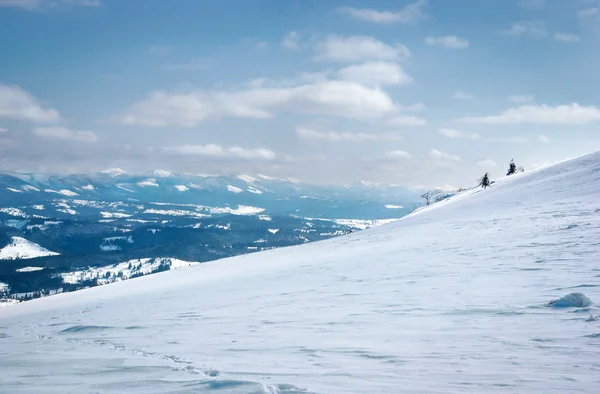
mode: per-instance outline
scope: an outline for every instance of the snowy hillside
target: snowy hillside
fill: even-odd
[[[566,299],[550,306],[549,302],[571,293],[584,293],[593,302],[600,302],[600,152],[532,172],[497,180],[490,189],[472,189],[410,215],[394,223],[321,242],[241,256],[77,292],[49,297],[0,309],[1,393],[45,393],[60,385],[62,392],[143,393],[195,393],[199,392],[254,393],[596,393],[600,384],[600,309],[579,295],[571,308]]]
[[[38,257],[59,255],[58,253],[50,251],[47,249],[37,244],[20,237],[12,237],[9,244],[0,249],[0,260],[25,259],[29,259]]]

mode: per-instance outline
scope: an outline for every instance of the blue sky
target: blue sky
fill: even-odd
[[[0,0],[0,171],[87,172],[118,166],[134,172],[158,168],[191,173],[261,173],[321,183],[342,183],[361,180],[419,186],[466,186],[485,171],[500,177],[512,157],[526,169],[600,149],[600,73],[600,0],[379,0],[361,1],[273,0],[175,1],[147,0]]]

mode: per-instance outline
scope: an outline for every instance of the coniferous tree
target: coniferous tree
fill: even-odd
[[[517,167],[515,163],[514,164],[514,160],[515,159],[511,160],[507,174],[507,176],[517,173]]]
[[[479,185],[483,188],[486,189],[491,183],[489,178],[488,173],[484,173],[486,174],[480,179]]]

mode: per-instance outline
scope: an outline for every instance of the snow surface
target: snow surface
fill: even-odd
[[[248,186],[247,191],[251,193],[260,195],[263,194],[263,191],[257,189],[252,187],[249,187]]]
[[[154,175],[158,177],[170,177],[174,175],[170,172],[165,170],[154,170],[153,175]]]
[[[29,216],[26,214],[21,210],[17,208],[13,208],[11,207],[9,208],[0,208],[0,213],[4,213],[10,215],[10,216],[21,217],[27,218]]]
[[[148,179],[144,181],[138,182],[137,185],[141,187],[158,187],[160,186],[156,183],[156,179],[151,178],[153,179]]]
[[[247,183],[254,183],[258,181],[259,181],[259,179],[251,176],[242,174],[243,175],[238,175],[237,178],[246,182]]]
[[[75,192],[66,189],[60,190],[56,193],[71,197],[73,196],[77,196],[79,195]]]
[[[211,207],[209,209],[211,213],[216,214],[220,214],[227,213],[237,215],[255,215],[259,213],[266,211],[264,208],[255,207],[251,206],[239,205],[237,209],[235,209],[228,207],[223,208]]]
[[[235,186],[229,185],[227,187],[228,191],[235,193],[240,193],[244,191],[240,188]]]
[[[404,207],[400,205],[388,204],[387,204],[386,203],[385,208],[390,209],[401,209]]]
[[[26,191],[31,191],[40,192],[40,189],[37,188],[33,186],[29,185],[25,185],[21,186],[21,188]]]
[[[572,293],[582,293],[594,303],[600,301],[600,152],[547,168],[496,180],[491,188],[470,190],[419,210],[397,222],[325,241],[245,255],[80,291],[48,297],[0,309],[0,392],[196,393],[200,392],[257,393],[597,393],[600,382],[600,309],[596,306],[555,308],[548,303]]]
[[[198,218],[204,218],[208,216],[208,215],[192,211],[180,210],[159,210],[151,208],[152,209],[147,209],[142,213],[147,214],[161,215],[176,216],[188,216]]]
[[[88,280],[97,280],[99,284],[104,284],[124,280],[130,278],[132,274],[149,274],[157,270],[162,262],[166,262],[170,267],[170,269],[177,269],[201,264],[198,262],[189,262],[171,258],[144,258],[131,260],[117,264],[100,267],[92,268],[85,270],[66,273],[61,275],[64,283],[75,284]]]
[[[44,269],[44,267],[37,267],[27,266],[29,267],[25,267],[18,269],[16,269],[16,272],[31,272],[40,271]]]
[[[58,255],[60,253],[53,252],[37,244],[20,237],[11,237],[11,242],[0,250],[0,260],[29,259],[38,257]]]
[[[101,173],[104,173],[109,175],[113,177],[115,177],[126,174],[128,173],[124,170],[119,168],[112,168],[110,169],[101,171]]]
[[[101,211],[100,214],[105,218],[128,218],[132,216],[133,215],[123,213],[121,212],[109,212]]]

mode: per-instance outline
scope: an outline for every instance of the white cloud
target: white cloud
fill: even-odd
[[[357,119],[377,118],[396,110],[392,100],[384,91],[372,89],[350,81],[327,81],[319,83],[303,85],[289,88],[253,88],[236,92],[222,91],[198,91],[185,94],[169,93],[160,91],[152,93],[150,97],[134,104],[126,114],[119,119],[121,123],[160,127],[173,125],[188,127],[195,126],[204,121],[226,117],[257,118],[270,118],[274,116],[273,111],[282,110],[296,113],[326,115]]]
[[[411,154],[405,151],[399,150],[395,150],[393,151],[387,152],[385,156],[390,159],[408,159],[412,157]]]
[[[534,97],[531,95],[514,95],[510,97],[509,100],[520,104],[529,103],[533,101]]]
[[[459,130],[446,128],[439,129],[439,133],[443,135],[448,138],[456,139],[461,138],[469,138],[474,140],[478,140],[481,136],[479,134],[475,133],[464,132]]]
[[[152,46],[147,48],[145,52],[150,55],[162,56],[165,55],[169,54],[173,49],[173,47],[166,45],[155,45],[157,46]]]
[[[546,0],[517,0],[517,5],[522,8],[531,9],[537,9],[544,8],[546,4]]]
[[[348,7],[344,7],[338,8],[338,12],[344,13],[361,20],[379,24],[390,24],[395,23],[410,24],[414,24],[427,17],[423,9],[428,5],[428,0],[418,0],[417,2],[405,6],[402,10],[394,12],[392,11],[379,11],[371,9],[364,9]]]
[[[435,160],[448,161],[452,161],[456,162],[461,161],[461,157],[442,152],[436,149],[432,149],[429,154],[430,158],[434,159]]]
[[[479,161],[475,164],[478,166],[488,168],[497,166],[497,163],[494,161],[490,159],[484,159]]]
[[[377,86],[398,84],[403,85],[408,84],[412,82],[412,78],[406,74],[399,64],[380,61],[372,61],[361,64],[348,66],[339,70],[337,74],[340,79],[345,80],[354,81],[367,86]]]
[[[83,142],[95,142],[98,140],[97,136],[94,132],[88,131],[74,131],[64,127],[59,127],[56,126],[52,127],[38,127],[34,129],[34,134],[41,137],[64,140],[69,140]]]
[[[581,23],[586,24],[592,22],[592,23],[600,21],[600,7],[595,7],[591,8],[579,11],[578,16]]]
[[[4,133],[8,131],[8,129],[3,127],[0,127],[0,133]]]
[[[465,39],[459,38],[455,35],[450,36],[426,37],[425,41],[429,46],[437,45],[441,45],[446,48],[455,49],[464,49],[469,47],[469,41]]]
[[[62,5],[67,6],[94,7],[98,7],[102,5],[102,2],[99,0],[0,0],[0,7],[13,7],[20,8],[28,10],[34,10],[43,7],[54,7]]]
[[[349,63],[371,60],[379,60],[396,61],[409,58],[412,54],[408,48],[402,44],[398,43],[393,46],[388,45],[370,36],[347,36],[331,35],[316,43],[316,53],[315,60],[326,61]]]
[[[466,117],[459,120],[469,123],[496,125],[523,124],[527,123],[536,124],[581,125],[591,123],[600,120],[600,109],[594,106],[582,106],[576,103],[555,106],[541,105],[526,105],[506,110],[502,114],[493,116],[471,117]]]
[[[553,36],[555,41],[564,42],[571,42],[569,43],[575,42],[579,42],[582,40],[581,39],[578,35],[570,33],[557,33]]]
[[[428,123],[425,119],[413,116],[403,115],[399,115],[390,119],[387,123],[394,126],[406,126],[411,127],[424,126]]]
[[[301,38],[299,33],[294,31],[291,32],[285,35],[281,41],[281,45],[285,48],[291,50],[296,50],[300,49],[300,40]]]
[[[539,141],[545,144],[548,144],[550,141],[549,137],[548,137],[544,135],[540,135],[537,137],[538,141]]]
[[[165,151],[176,154],[181,155],[203,156],[215,158],[253,159],[260,160],[265,160],[269,161],[277,158],[277,154],[270,150],[261,148],[253,149],[244,148],[236,146],[227,148],[214,144],[210,144],[206,145],[185,145],[181,146],[164,148]]]
[[[265,51],[269,49],[269,45],[268,42],[264,41],[261,41],[256,44],[257,49]]]
[[[325,140],[335,142],[347,141],[356,142],[392,140],[398,141],[402,139],[401,135],[398,133],[390,133],[376,134],[360,132],[356,133],[346,132],[328,132],[318,131],[310,128],[300,127],[296,131],[298,137],[305,139],[312,139]]]
[[[453,98],[461,100],[468,100],[473,99],[473,96],[470,94],[459,90],[454,93]]]
[[[49,122],[60,121],[60,114],[55,109],[49,108],[45,108],[40,104],[36,98],[16,85],[12,86],[0,84],[0,118],[7,118],[17,120],[23,120],[42,123]]]
[[[544,22],[539,20],[532,20],[530,21],[522,21],[511,24],[510,28],[506,30],[502,31],[503,34],[511,36],[525,36],[525,35],[538,38],[542,38],[547,36],[547,31],[546,26]]]

